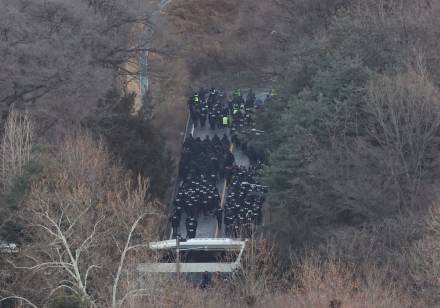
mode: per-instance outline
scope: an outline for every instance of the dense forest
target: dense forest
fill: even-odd
[[[162,21],[150,43],[141,30],[155,28],[156,1],[68,0],[0,0],[0,109],[1,113],[0,184],[0,242],[19,244],[19,254],[0,254],[0,297],[5,305],[16,299],[24,307],[335,307],[436,307],[440,298],[440,206],[436,187],[440,181],[439,162],[436,152],[440,145],[440,2],[433,0],[264,0],[173,0],[160,14]],[[146,242],[160,238],[164,228],[178,157],[169,149],[176,146],[187,115],[174,112],[186,109],[185,95],[205,84],[273,89],[256,117],[257,128],[265,133],[248,140],[266,163],[262,180],[270,189],[264,207],[264,224],[257,233],[269,241],[269,248],[247,256],[241,278],[203,290],[175,280],[152,278],[141,289],[136,285],[136,264],[151,257],[143,251]],[[148,48],[154,52],[152,93],[143,99],[141,110],[133,110],[137,94],[130,92],[130,84],[139,77],[139,68],[133,64]]]

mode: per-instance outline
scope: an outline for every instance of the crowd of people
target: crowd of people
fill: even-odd
[[[211,139],[207,136],[203,139],[189,135],[183,143],[179,172],[180,184],[174,201],[173,212],[171,217],[172,235],[174,239],[185,221],[186,238],[196,238],[199,216],[212,216],[216,218],[219,231],[224,226],[224,232],[226,236],[238,238],[250,236],[256,225],[261,223],[265,188],[258,183],[259,174],[262,167],[261,162],[250,160],[250,167],[238,166],[231,150],[232,143],[243,149],[243,142],[237,138],[237,132],[254,125],[252,115],[256,107],[256,96],[250,89],[245,99],[242,95],[240,90],[236,90],[229,99],[223,92],[214,88],[206,92],[202,87],[198,92],[193,94],[188,101],[191,119],[195,127],[208,127],[216,133]],[[226,201],[222,205],[218,186],[224,180],[228,184]],[[223,130],[218,135],[216,130]],[[228,135],[232,136],[231,141]]]
[[[247,94],[245,100],[243,97],[240,90],[236,90],[233,95],[232,99],[228,101],[229,108],[231,111],[233,122],[232,120],[231,130],[232,134],[239,132],[247,128],[253,127],[255,123],[252,116],[256,107],[256,98],[255,94],[251,89]]]
[[[217,184],[232,168],[234,164],[234,157],[230,150],[230,141],[225,133],[221,139],[216,135],[212,138],[206,137],[205,139],[189,137],[184,141],[179,169],[179,175],[181,182],[174,203],[174,210],[171,221],[173,232],[173,236],[176,236],[184,213],[187,219],[185,224],[188,238],[195,238],[197,229],[197,220],[201,213],[205,216],[212,215],[217,215],[221,211],[220,204],[220,197]]]
[[[191,118],[195,127],[199,126],[204,128],[208,122],[211,130],[221,129],[228,125],[229,113],[226,103],[226,98],[223,92],[213,88],[208,93],[203,87],[199,91],[189,98],[188,103]]]
[[[224,171],[227,167],[231,167],[234,162],[234,157],[230,150],[230,140],[225,133],[221,139],[216,135],[210,139],[207,135],[203,140],[200,138],[194,138],[190,135],[184,142],[181,157],[179,172],[179,176],[183,179],[189,179],[195,177],[202,176],[211,182],[216,183],[218,179],[224,177]]]
[[[224,207],[225,211],[224,219],[226,236],[237,238],[250,237],[256,226],[262,223],[262,209],[265,199],[264,195],[267,191],[266,187],[260,184],[259,179],[263,165],[259,162],[248,167],[238,166],[234,166],[232,178],[228,186],[227,197]]]
[[[208,93],[203,87],[198,92],[194,93],[188,100],[188,105],[190,112],[191,118],[195,126],[204,128],[209,122],[209,127],[213,130],[218,129],[231,128],[232,132],[249,127],[252,127],[254,123],[252,118],[252,114],[255,108],[258,106],[255,93],[250,89],[245,98],[243,97],[239,89],[235,90],[231,98],[228,98],[223,91],[212,88]]]

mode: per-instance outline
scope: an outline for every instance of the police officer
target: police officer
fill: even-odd
[[[193,103],[195,107],[196,105],[196,109],[197,108],[200,102],[200,99],[198,93],[195,93],[193,97]]]
[[[230,236],[232,233],[232,229],[233,219],[232,214],[231,212],[227,212],[226,214],[225,212],[225,234],[226,236]]]
[[[234,118],[235,121],[236,117],[236,115],[237,117],[240,110],[240,108],[238,104],[236,103],[233,104],[232,114]]]
[[[227,115],[223,115],[222,120],[223,128],[227,129],[226,128],[228,127],[229,123],[229,117]]]
[[[216,118],[216,122],[217,124],[216,125],[220,130],[223,126],[223,114],[221,108],[217,108],[216,111],[216,115],[215,120]]]
[[[196,229],[194,227],[190,227],[187,231],[187,238],[191,239],[194,238],[195,238],[196,234]]]
[[[251,109],[253,107],[256,100],[256,96],[252,89],[250,89],[247,95],[245,103],[246,109]]]
[[[202,198],[202,207],[203,215],[206,217],[208,215],[209,207],[209,201],[208,196],[206,192],[204,192]]]
[[[203,105],[202,106],[200,113],[200,124],[201,128],[203,128],[205,127],[207,118],[208,112],[207,106]]]
[[[223,209],[220,207],[218,207],[216,211],[216,219],[217,217],[218,228],[221,229],[222,227],[223,213]]]
[[[208,119],[211,130],[215,130],[216,119],[215,114],[213,111],[210,111],[208,115]]]
[[[236,221],[233,226],[233,237],[235,238],[239,238],[240,232],[240,227],[238,223]]]
[[[187,234],[189,238],[194,238],[195,236],[196,231],[197,227],[197,221],[195,217],[193,216],[189,216],[188,218],[187,216],[186,224]]]
[[[206,271],[202,274],[202,278],[200,284],[200,288],[203,289],[204,289],[209,286],[211,282],[210,279],[209,273]]]
[[[215,209],[220,206],[220,197],[218,192],[216,188],[215,189],[215,190],[211,192],[211,198],[209,198],[210,202],[209,205],[209,209],[211,212]]]

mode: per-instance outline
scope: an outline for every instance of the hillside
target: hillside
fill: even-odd
[[[437,307],[440,296],[440,205],[439,201],[440,163],[437,152],[440,147],[440,2],[435,0],[264,0],[177,0],[167,1],[111,0],[0,0],[0,226],[0,307],[90,308],[95,307],[323,307],[340,308]],[[160,253],[152,249],[151,242],[171,239],[171,244],[207,236],[247,240],[235,273],[181,273],[180,262],[198,264],[176,249]],[[140,271],[148,263],[176,264],[169,275]],[[264,104],[237,88],[271,90]],[[212,264],[227,263],[237,256],[230,250],[229,255],[218,252]],[[141,96],[142,80],[148,78],[149,90]]]

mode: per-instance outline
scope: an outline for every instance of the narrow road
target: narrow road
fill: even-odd
[[[224,228],[220,230],[218,229],[216,217],[212,216],[207,216],[199,215],[197,230],[196,234],[196,238],[209,238],[224,237]],[[207,135],[210,139],[216,134],[221,138],[226,131],[221,129],[211,130],[208,126],[204,128],[199,127],[195,128],[192,124],[190,132],[191,132],[194,138],[201,137],[199,138],[204,139]],[[235,163],[240,166],[249,167],[249,160],[247,156],[239,150],[237,150],[232,144],[231,151],[234,155],[235,159]],[[218,190],[221,197],[221,205],[223,206],[226,201],[226,184],[225,179],[221,179],[217,184]],[[179,233],[182,237],[186,237],[186,230],[182,222]],[[186,218],[184,214],[181,221],[184,222]],[[171,240],[171,233],[170,238]]]
[[[200,215],[198,219],[198,223],[196,235],[196,238],[221,238],[225,236],[224,223],[222,229],[218,229],[217,220],[215,216],[206,216]],[[209,124],[203,128],[194,126],[188,116],[188,120],[185,132],[185,138],[190,134],[195,138],[201,138],[202,140],[207,137],[212,138],[216,135],[221,138],[227,131],[223,129],[210,130]],[[239,149],[235,148],[235,146],[231,144],[231,149],[230,149],[234,156],[236,165],[246,167],[250,167],[249,158]],[[217,188],[221,198],[221,207],[223,208],[225,204],[227,195],[227,188],[225,179],[220,179],[217,184]],[[178,230],[178,234],[185,238],[186,236],[186,231],[185,224],[186,216],[184,213],[181,220],[180,230]],[[170,210],[173,210],[174,197],[182,181],[178,178],[176,181],[174,189],[170,202]],[[256,96],[257,100],[264,102],[269,92],[268,91],[260,90]],[[172,233],[170,227],[169,239],[172,239]]]
[[[142,107],[143,100],[149,90],[149,65],[148,60],[149,54],[148,50],[150,46],[147,46],[146,51],[141,54],[138,61],[139,65],[139,103],[138,110]],[[218,229],[216,218],[211,216],[204,217],[202,214],[199,218],[196,236],[198,238],[205,238],[224,237],[224,226],[222,230]],[[160,0],[157,4],[156,8],[151,15],[151,22],[154,28],[148,28],[144,29],[147,42],[151,41],[153,37],[155,27],[160,27],[161,21],[161,14],[172,1],[173,0]],[[208,135],[210,139],[216,134],[221,138],[225,132],[224,130],[216,130],[214,131],[207,127],[203,128],[196,128],[191,123],[189,119],[186,127],[185,134],[191,133],[195,138],[199,137],[203,140]],[[232,146],[231,151],[235,158],[235,163],[240,166],[249,167],[249,160],[246,155]],[[217,185],[218,190],[221,197],[221,206],[223,207],[226,200],[226,181],[222,178]],[[174,195],[180,183],[180,179],[177,179],[170,203],[170,209],[173,208]],[[179,233],[182,237],[186,237],[186,231],[185,227],[181,227]],[[257,96],[265,97],[265,93],[262,93]],[[185,221],[186,217],[184,216],[181,221]]]

